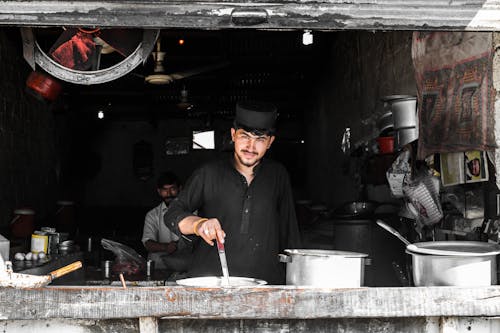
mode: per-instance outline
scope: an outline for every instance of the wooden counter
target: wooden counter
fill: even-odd
[[[500,286],[471,288],[445,287],[432,287],[335,289],[300,288],[284,286],[270,286],[254,288],[189,288],[176,286],[170,287],[132,287],[124,289],[120,286],[109,287],[81,286],[76,287],[55,286],[38,289],[20,290],[5,288],[0,290],[0,318],[9,319],[82,318],[91,319],[136,318],[145,316],[220,319],[255,319],[259,318],[266,319],[292,318],[297,319],[324,318],[355,318],[453,316],[500,316]],[[11,300],[21,300],[13,304]]]
[[[117,331],[126,332],[128,326],[133,332],[136,325],[143,332],[174,332],[181,329],[185,332],[195,332],[203,327],[204,332],[216,331],[224,328],[233,332],[262,331],[256,327],[266,326],[277,328],[263,331],[332,332],[344,327],[342,332],[379,332],[383,326],[385,332],[462,332],[456,327],[463,325],[470,333],[471,321],[475,323],[473,332],[496,332],[500,327],[499,320],[490,318],[500,316],[500,286],[470,288],[448,287],[433,287],[334,289],[302,288],[287,286],[267,286],[255,288],[188,288],[176,286],[154,287],[81,287],[55,286],[28,290],[0,289],[0,318],[5,321],[6,327],[20,325],[28,318],[32,324],[50,323],[45,330],[58,327],[55,323],[63,322],[80,327],[86,323],[99,321],[101,326],[112,325],[124,325]],[[443,330],[451,324],[454,330]],[[291,323],[297,328],[290,331]],[[487,327],[484,331],[478,327]]]

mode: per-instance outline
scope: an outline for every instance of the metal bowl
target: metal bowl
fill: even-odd
[[[251,287],[261,285],[265,285],[268,283],[266,281],[252,278],[243,277],[239,277],[229,276],[229,286],[223,285],[222,277],[214,276],[208,276],[206,277],[198,277],[182,279],[176,281],[177,284],[182,286],[199,287],[208,287],[206,288],[215,287]]]

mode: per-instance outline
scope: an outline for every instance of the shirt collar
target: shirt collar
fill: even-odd
[[[252,170],[254,177],[260,169],[261,169],[262,165],[265,161],[265,158],[263,157],[258,164]],[[231,155],[230,159],[229,157],[229,163],[232,168],[233,169],[237,172],[239,173],[237,169],[236,168],[234,155]]]

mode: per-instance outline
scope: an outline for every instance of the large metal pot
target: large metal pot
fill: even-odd
[[[489,286],[497,283],[497,268],[496,257],[500,252],[500,245],[483,242],[465,241],[440,241],[438,242],[426,242],[416,243],[408,245],[406,252],[412,256],[412,273],[415,286]]]
[[[364,284],[364,272],[365,260],[368,255],[363,253],[329,250],[301,249],[286,249],[284,254],[280,254],[280,261],[286,263],[286,284],[291,285],[310,286],[340,288],[348,288],[359,287]]]

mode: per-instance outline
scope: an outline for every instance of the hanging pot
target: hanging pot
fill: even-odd
[[[395,129],[410,128],[417,128],[417,118],[416,97],[405,98],[396,100],[392,102],[391,107],[392,112],[393,116],[394,126]]]
[[[395,146],[399,149],[400,149],[407,144],[412,142],[418,139],[419,135],[418,133],[418,129],[414,127],[409,127],[411,128],[404,128],[396,130],[395,135],[396,139]]]

